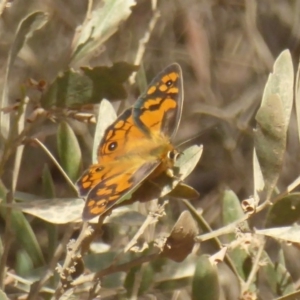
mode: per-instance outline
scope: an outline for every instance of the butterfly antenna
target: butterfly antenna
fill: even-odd
[[[178,149],[182,147],[183,145],[187,144],[192,141],[195,140],[201,136],[202,136],[208,132],[209,131],[213,129],[217,129],[218,126],[216,125],[212,125],[210,126],[209,126],[202,131],[196,135],[190,138],[179,143],[176,147]]]

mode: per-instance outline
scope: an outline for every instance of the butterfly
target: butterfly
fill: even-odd
[[[177,131],[182,113],[183,93],[182,68],[175,62],[166,68],[153,79],[145,91],[137,100],[134,105],[123,112],[117,118],[105,131],[97,152],[98,162],[90,166],[82,175],[76,183],[80,196],[86,197],[85,205],[82,216],[85,221],[100,215],[107,211],[122,197],[133,192],[147,179],[152,179],[164,172],[170,177],[174,176],[173,168],[179,153],[171,143]]]

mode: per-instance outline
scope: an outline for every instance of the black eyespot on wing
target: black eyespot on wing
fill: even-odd
[[[95,172],[100,172],[105,168],[102,166],[98,167],[95,169]]]
[[[118,144],[115,140],[114,142],[109,143],[108,148],[109,151],[113,151],[117,148]]]
[[[166,83],[167,86],[169,87],[173,85],[173,81],[172,80],[168,80]]]

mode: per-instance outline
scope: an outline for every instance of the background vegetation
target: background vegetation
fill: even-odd
[[[1,1],[0,8],[1,45],[0,50],[1,69],[0,161],[1,189],[0,299],[93,299],[100,294],[102,299],[299,299],[300,262],[298,221],[300,216],[299,179],[299,111],[298,80],[300,1],[265,0],[261,1],[131,0],[75,1],[15,1]],[[79,199],[73,184],[92,161],[93,147],[99,140],[99,132],[115,117],[108,101],[98,105],[103,98],[108,99],[118,113],[132,104],[148,83],[158,72],[172,62],[178,62],[183,70],[185,100],[182,119],[175,145],[185,141],[189,160],[179,163],[188,176],[200,156],[202,148],[188,145],[203,145],[203,154],[197,166],[185,182],[200,192],[199,200],[188,201],[165,197],[157,201],[133,204],[116,209],[113,216],[88,226],[79,220],[84,201]]]

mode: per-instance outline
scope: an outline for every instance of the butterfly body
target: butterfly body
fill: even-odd
[[[114,204],[117,200],[135,190],[142,184],[144,180],[154,178],[164,171],[172,177],[172,170],[178,153],[172,144],[172,139],[177,129],[180,118],[183,97],[181,68],[178,64],[172,64],[155,77],[144,94],[140,96],[136,103],[130,108],[124,111],[106,130],[98,148],[98,163],[90,166],[76,183],[81,196],[87,197],[86,204],[83,213],[83,218],[87,220],[103,213]]]

